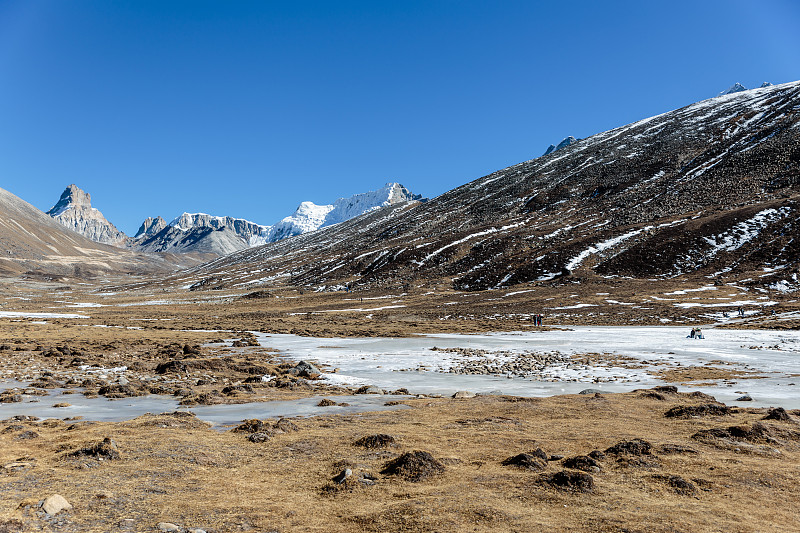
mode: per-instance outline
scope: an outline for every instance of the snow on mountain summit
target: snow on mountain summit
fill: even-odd
[[[268,226],[229,216],[216,216],[203,213],[184,213],[158,231],[146,231],[147,221],[143,225],[144,231],[140,230],[137,248],[149,251],[169,251],[176,252],[201,251],[221,254],[273,242],[345,221],[375,209],[401,202],[421,199],[421,195],[415,195],[399,183],[389,183],[380,189],[340,199],[329,205],[318,205],[308,201],[302,202],[293,214],[272,225]]]
[[[579,140],[572,136],[568,136],[561,141],[556,145],[551,144],[547,149],[543,155],[544,156],[561,149],[571,145],[575,143]]]
[[[718,96],[721,96],[749,90],[744,86],[737,82],[726,90],[719,93]]]

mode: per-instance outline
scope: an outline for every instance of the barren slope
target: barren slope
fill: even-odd
[[[73,231],[69,230],[36,208],[5,190],[0,189],[0,248],[3,252],[0,262],[0,273],[5,275],[32,272],[58,276],[71,275],[82,277],[105,271],[138,273],[167,271],[173,268],[171,264],[159,257],[133,253],[115,247],[94,242]]]
[[[346,284],[353,286],[396,285],[420,279],[443,280],[462,290],[479,290],[522,283],[604,276],[663,278],[688,275],[728,281],[753,278],[757,284],[790,290],[796,287],[798,259],[798,186],[800,168],[800,81],[713,98],[584,139],[553,153],[485,176],[425,203],[402,203],[322,230],[224,257],[184,276],[189,281],[216,275],[220,284],[234,285],[245,281],[266,284],[278,279],[298,285],[331,286]]]

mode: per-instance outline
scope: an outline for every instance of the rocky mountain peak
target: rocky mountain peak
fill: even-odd
[[[166,221],[160,216],[154,217],[148,217],[141,225],[134,238],[153,235],[164,229],[167,225]]]
[[[551,144],[547,149],[543,155],[544,156],[561,149],[571,145],[575,143],[579,140],[572,136],[568,136],[561,141],[556,145]]]
[[[122,245],[127,241],[128,237],[107,220],[100,211],[91,206],[91,196],[74,184],[70,184],[64,191],[55,205],[46,213],[64,226],[83,235],[96,242],[114,245]]]
[[[737,82],[727,89],[727,90],[720,92],[718,96],[721,96],[749,90],[744,86]]]
[[[58,202],[46,213],[53,217],[54,217],[65,211],[67,209],[72,206],[91,208],[91,196],[74,184],[70,184],[61,195]]]

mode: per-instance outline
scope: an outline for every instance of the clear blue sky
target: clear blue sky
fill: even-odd
[[[541,155],[548,145],[570,135],[583,137],[710,97],[738,81],[749,87],[800,80],[800,2],[773,0],[747,1],[470,1],[217,1],[0,0],[0,186],[47,211],[73,181],[92,195],[94,205],[122,230],[132,235],[146,216],[162,215],[169,220],[184,211],[237,216],[267,225],[287,215],[304,199],[322,203],[398,181],[429,198],[495,170]]]

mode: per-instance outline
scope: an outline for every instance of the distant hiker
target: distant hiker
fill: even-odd
[[[723,313],[722,313],[724,318],[728,318],[729,316],[728,312],[723,311]]]
[[[697,328],[695,332],[695,338],[699,339],[703,339],[704,338],[702,332],[700,328]]]
[[[693,328],[692,328],[689,336],[687,337],[694,339],[696,334],[696,330]]]

